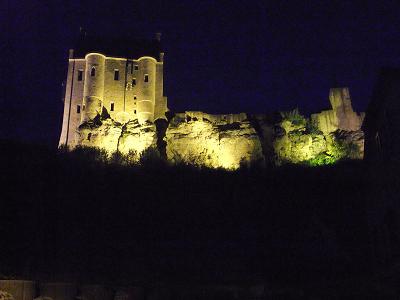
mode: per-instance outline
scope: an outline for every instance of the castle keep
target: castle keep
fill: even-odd
[[[364,116],[352,110],[349,88],[333,88],[328,92],[331,109],[313,114],[308,120],[296,110],[279,114],[233,114],[213,115],[200,112],[188,111],[181,113],[170,113],[167,120],[167,99],[163,94],[163,68],[164,56],[160,44],[160,34],[153,40],[105,40],[85,36],[74,50],[70,50],[64,105],[63,125],[59,144],[73,148],[79,145],[102,148],[110,154],[117,152],[128,156],[136,162],[147,149],[154,149],[169,162],[190,164],[215,168],[236,169],[245,164],[256,163],[305,163],[316,165],[331,163],[344,158],[359,159],[363,157],[364,137],[361,127]]]
[[[136,120],[141,124],[154,121],[159,118],[164,118],[167,110],[167,98],[163,96],[163,54],[160,44],[160,34],[153,40],[138,40],[134,41],[118,40],[105,41],[100,39],[85,36],[78,44],[77,49],[71,49],[69,54],[62,130],[59,145],[77,146],[78,142],[77,133],[81,124],[85,122],[92,121],[101,114],[109,114],[112,119],[121,123],[125,123],[131,120]]]

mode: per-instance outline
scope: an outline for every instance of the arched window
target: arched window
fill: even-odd
[[[92,66],[90,75],[92,76],[96,76],[95,75],[96,70],[94,66]]]

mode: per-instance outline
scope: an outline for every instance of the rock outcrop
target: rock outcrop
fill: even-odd
[[[95,122],[82,124],[79,129],[79,145],[103,148],[104,149],[111,154],[112,153],[118,151],[123,154],[130,154],[134,160],[138,160],[142,152],[151,147],[155,147],[157,140],[156,127],[154,123],[139,124],[136,120],[122,124],[109,118]]]
[[[296,110],[292,112],[282,114],[282,120],[278,125],[273,143],[275,152],[277,156],[276,161],[278,164],[287,162],[292,163],[305,163],[313,165],[321,165],[334,163],[342,159],[363,159],[364,142],[363,133],[361,130],[353,131],[347,131],[338,129],[332,132],[323,132],[318,125],[312,120],[308,120],[302,116]]]
[[[213,118],[206,114],[188,112],[184,114],[178,114],[172,119],[166,132],[166,152],[168,160],[175,162],[180,162],[202,166],[217,168],[236,169],[242,164],[248,164],[264,159],[260,140],[258,135],[251,123],[246,119],[246,115],[228,115],[228,117]]]
[[[271,115],[248,115],[243,113],[239,114],[215,115],[192,111],[176,114],[168,121],[139,124],[136,120],[123,123],[114,120],[108,115],[99,116],[92,121],[81,124],[78,130],[78,145],[96,147],[104,149],[110,154],[118,152],[129,156],[129,161],[138,161],[146,149],[158,149],[160,155],[173,163],[182,163],[214,168],[236,169],[243,165],[263,162],[261,164],[303,163],[313,165],[330,164],[342,159],[363,159],[364,136],[359,127],[359,117],[355,112],[350,113],[349,103],[339,102],[332,96],[332,104],[334,116],[338,116],[335,111],[346,106],[348,113],[342,116],[341,120],[342,128],[332,122],[327,126],[323,125],[315,115],[310,119],[305,118],[296,110],[281,113],[281,116]]]

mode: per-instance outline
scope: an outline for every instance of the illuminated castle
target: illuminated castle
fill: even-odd
[[[70,49],[69,56],[67,80],[65,90],[63,122],[59,145],[75,146],[78,142],[77,133],[80,125],[85,122],[92,121],[102,114],[109,114],[112,119],[123,124],[131,120],[137,120],[140,124],[144,124],[148,121],[152,122],[157,119],[164,118],[167,110],[167,99],[163,94],[163,60],[164,54],[161,49],[159,33],[154,40],[128,40],[117,39],[105,41],[101,39],[83,35],[76,49]]]
[[[184,163],[215,168],[236,169],[245,164],[272,162],[309,163],[316,165],[334,162],[344,158],[358,158],[363,158],[364,139],[361,127],[364,115],[353,111],[348,88],[331,88],[329,95],[331,109],[314,114],[308,120],[296,110],[289,112],[283,112],[279,118],[274,114],[231,114],[213,115],[202,112],[189,111],[168,114],[170,118],[166,120],[167,100],[163,95],[163,53],[160,46],[160,34],[154,40],[103,40],[84,36],[76,49],[70,50],[62,130],[59,144],[73,148],[78,145],[104,149],[108,154],[121,153],[136,161],[148,150],[157,150],[159,154],[172,163]]]

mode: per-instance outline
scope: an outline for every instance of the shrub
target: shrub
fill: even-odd
[[[96,147],[93,147],[78,145],[73,150],[69,152],[69,156],[70,155],[75,158],[82,161],[106,163],[108,160],[108,152],[104,149]]]
[[[317,166],[331,165],[336,163],[337,161],[333,156],[329,155],[325,152],[321,153],[320,153],[315,157],[309,160],[308,160],[306,164],[314,167]]]
[[[294,125],[299,126],[301,125],[306,126],[307,122],[306,118],[302,115],[299,112],[298,108],[294,109],[295,110],[284,112],[280,112],[282,119],[285,120],[289,121]]]
[[[314,135],[318,135],[323,134],[321,130],[320,130],[316,121],[311,119],[312,120],[307,120],[306,127],[306,132],[309,134]]]
[[[165,164],[165,160],[161,157],[160,152],[154,147],[149,147],[140,154],[139,160],[139,164],[143,166],[154,166],[163,165]]]

